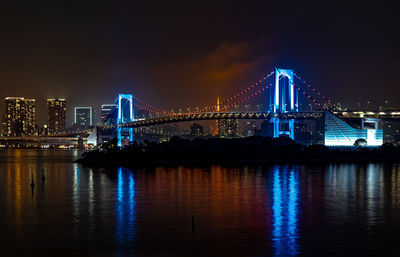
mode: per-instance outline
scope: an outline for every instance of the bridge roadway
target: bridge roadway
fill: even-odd
[[[210,120],[233,119],[256,119],[267,120],[273,118],[278,118],[282,120],[294,119],[299,120],[312,120],[322,118],[324,111],[313,111],[311,112],[291,112],[276,114],[265,112],[212,112],[206,113],[184,114],[167,116],[147,119],[139,120],[119,125],[122,127],[129,128],[133,128],[156,125],[159,125],[177,122]],[[400,120],[400,111],[381,112],[363,111],[333,111],[332,113],[343,119],[365,118],[369,118],[385,120]],[[111,125],[110,127],[115,127]]]
[[[274,114],[263,112],[216,112],[204,113],[190,114],[174,115],[156,118],[138,120],[120,125],[121,127],[130,128],[134,128],[146,126],[158,125],[177,122],[207,120],[237,119],[260,119],[264,120],[274,118],[278,118],[283,120],[292,119],[300,120],[315,119],[321,118],[323,115],[323,111],[316,111],[314,112],[291,112],[278,114]]]
[[[0,137],[0,144],[20,144],[24,143],[29,144],[29,143],[45,145],[45,144],[52,145],[78,145],[79,138],[77,137],[61,136],[26,136],[22,137],[12,136],[2,136],[4,137]],[[83,141],[84,142],[88,141],[86,137],[82,137]]]
[[[42,136],[0,136],[0,144],[4,144],[13,143],[17,144],[20,143],[30,143],[56,145],[78,145],[79,138],[82,138],[83,142],[87,142],[88,137],[93,130],[94,129],[89,129],[83,131],[71,133],[65,133],[56,135]]]
[[[349,119],[360,118],[369,119],[367,118],[374,119],[379,119],[387,121],[394,120],[400,120],[400,111],[364,111],[351,110],[347,111],[333,111],[332,113],[337,116],[344,119]]]

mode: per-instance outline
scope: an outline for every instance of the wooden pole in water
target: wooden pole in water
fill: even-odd
[[[31,183],[31,187],[34,188],[35,186],[35,184],[33,178],[33,172],[32,174]]]
[[[34,194],[34,190],[35,184],[33,178],[33,171],[32,173],[31,182],[30,187],[31,185],[32,198]]]

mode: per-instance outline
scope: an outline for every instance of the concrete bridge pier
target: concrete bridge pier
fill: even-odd
[[[281,119],[274,117],[276,118],[272,118],[271,122],[275,125],[273,125],[274,131],[274,138],[276,138],[282,135],[286,135],[292,139],[294,140],[294,124],[295,120],[294,119],[286,120],[279,120]]]

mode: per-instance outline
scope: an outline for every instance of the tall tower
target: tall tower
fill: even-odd
[[[219,134],[218,125],[219,127],[218,120],[216,120],[215,123],[215,129],[213,135],[216,136]],[[216,110],[218,112],[220,112],[220,99],[221,98],[217,97],[217,101]]]
[[[74,125],[79,129],[87,129],[92,126],[93,126],[93,112],[92,107],[75,107],[74,110]]]
[[[275,81],[274,86],[270,87],[269,102],[269,107],[268,111],[273,114],[277,114],[291,112],[299,112],[298,96],[298,92],[294,87],[294,73],[292,69],[285,69],[275,68]],[[274,137],[278,137],[281,135],[287,135],[294,140],[294,119],[286,120],[281,120],[277,117],[275,117],[270,120],[274,125]]]
[[[101,107],[101,123],[104,124],[110,123],[111,124],[116,124],[117,115],[118,111],[118,105],[116,104],[103,104]]]
[[[118,146],[122,146],[122,141],[124,138],[128,138],[130,142],[133,141],[133,128],[125,128],[121,125],[134,121],[133,97],[131,94],[119,94],[117,100],[118,111],[117,118],[117,132]]]
[[[47,125],[51,134],[56,134],[63,133],[65,132],[66,124],[66,103],[65,99],[47,99],[47,103],[48,121]]]
[[[5,130],[5,132],[8,136],[23,136],[34,135],[35,131],[35,126],[36,118],[35,114],[36,112],[35,103],[35,99],[26,99],[22,97],[8,97],[4,100],[6,100]]]
[[[216,121],[216,134],[222,137],[228,137],[237,136],[238,128],[238,120],[236,119],[222,119],[218,121]],[[220,104],[220,100],[218,97],[217,102],[217,112],[219,112],[221,111]]]

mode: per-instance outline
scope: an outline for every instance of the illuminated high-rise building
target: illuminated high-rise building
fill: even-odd
[[[36,112],[35,99],[26,99],[22,97],[8,97],[4,99],[6,103],[5,126],[5,134],[9,136],[23,136],[34,135],[35,131],[36,117]]]
[[[116,104],[103,104],[101,108],[101,123],[104,124],[116,124],[117,117],[118,105]]]
[[[224,137],[228,137],[237,136],[238,130],[238,120],[236,119],[225,119],[221,120],[216,120],[216,127],[214,133],[214,135],[218,135]],[[218,96],[217,101],[216,111],[219,112],[221,111],[220,100]]]
[[[239,124],[237,119],[223,119],[218,121],[218,135],[224,137],[230,137],[237,136],[238,132],[238,126]]]
[[[29,135],[34,135],[36,132],[36,103],[35,99],[25,99],[24,109],[25,107],[24,113],[25,115],[23,123],[24,125],[24,134]]]
[[[93,126],[93,116],[92,107],[75,107],[74,110],[74,124],[80,129],[87,129],[92,126]]]
[[[66,103],[65,99],[47,99],[47,111],[48,113],[47,126],[50,134],[56,134],[63,133],[65,132],[66,124]]]

